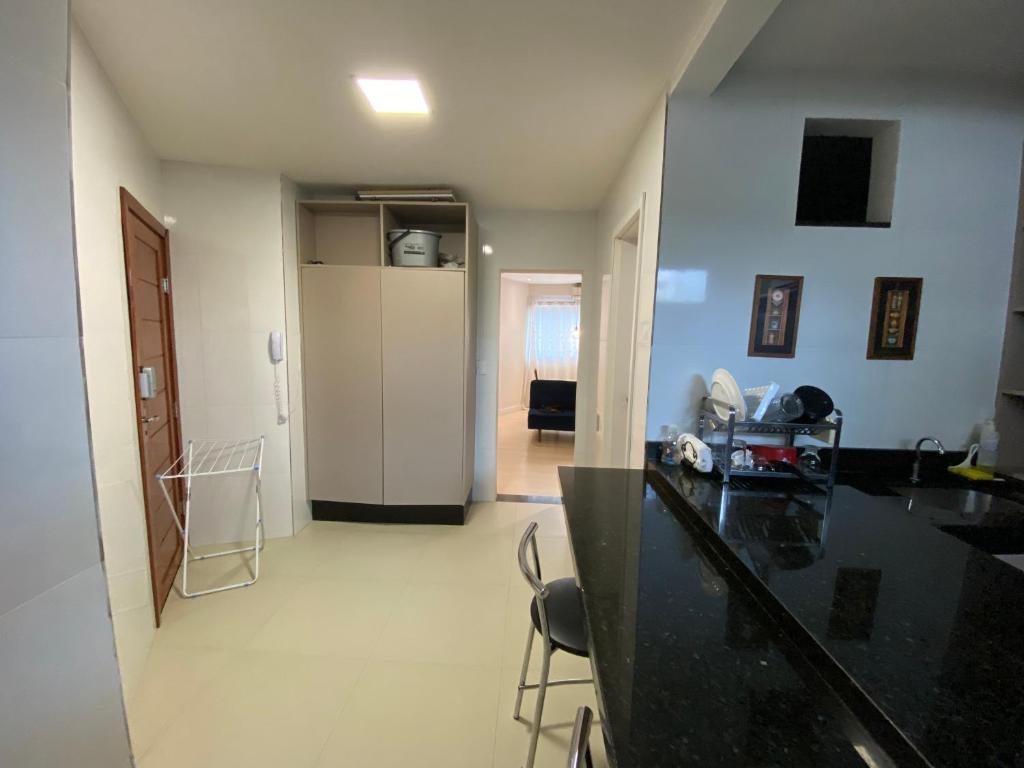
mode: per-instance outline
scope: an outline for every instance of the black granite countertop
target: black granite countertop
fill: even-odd
[[[1024,530],[1024,521],[1003,507],[972,521],[953,511],[897,496],[870,496],[850,487],[837,486],[831,495],[726,489],[719,482],[686,469],[657,466],[649,478],[674,511],[698,526],[722,559],[785,629],[787,636],[813,658],[819,649],[817,670],[832,683],[849,678],[933,766],[1024,766],[1024,574],[971,544],[960,528],[972,526],[1007,532]]]
[[[570,543],[590,631],[591,658],[609,754],[617,768],[655,768],[683,766],[874,766],[926,764],[897,730],[874,709],[848,703],[819,672],[817,666],[711,544],[702,524],[673,510],[649,487],[641,470],[560,469]]]

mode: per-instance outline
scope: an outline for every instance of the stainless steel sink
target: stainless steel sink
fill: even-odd
[[[979,490],[955,488],[896,487],[895,491],[908,500],[908,511],[920,511],[919,507],[930,507],[957,513],[967,520],[995,515],[1021,515],[1024,522],[1024,505]]]
[[[1012,500],[993,495],[977,489],[908,486],[891,489],[907,499],[907,511],[928,521],[938,529],[980,550],[995,555],[1016,555],[1024,552],[1024,505]]]

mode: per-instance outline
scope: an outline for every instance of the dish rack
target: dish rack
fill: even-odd
[[[712,453],[715,471],[720,475],[724,483],[729,483],[733,477],[745,477],[763,479],[799,479],[818,484],[823,484],[830,489],[834,486],[838,464],[838,455],[843,419],[841,411],[836,408],[829,420],[816,423],[768,422],[736,419],[736,406],[705,395],[702,400],[697,429],[697,437],[707,443]],[[734,468],[731,461],[736,435],[772,435],[785,437],[786,445],[792,447],[796,436],[815,436],[831,432],[832,440],[832,455],[829,470],[824,474],[814,474],[802,472],[794,465],[786,471],[770,471]],[[705,440],[705,433],[709,426],[712,431],[725,431],[726,439],[724,443],[711,443]],[[715,405],[729,412],[728,418],[722,418],[716,410]]]

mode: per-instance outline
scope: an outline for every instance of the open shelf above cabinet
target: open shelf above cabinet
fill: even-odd
[[[438,251],[460,257],[464,264],[472,256],[468,253],[466,234],[470,225],[469,209],[467,203],[423,202],[401,202],[385,203],[349,200],[301,200],[296,204],[299,235],[299,260],[301,264],[323,263],[329,265],[356,266],[391,266],[387,232],[398,229],[417,229],[438,232],[441,236]]]
[[[389,251],[389,231],[411,229],[432,231],[440,234],[439,252],[461,257],[465,264],[466,257],[467,206],[463,203],[390,203],[382,205],[382,232],[381,263],[389,267],[392,263]]]

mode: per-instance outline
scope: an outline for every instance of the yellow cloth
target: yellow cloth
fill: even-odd
[[[992,472],[974,467],[967,467],[953,466],[947,469],[952,473],[960,475],[970,480],[993,480],[994,476]]]

